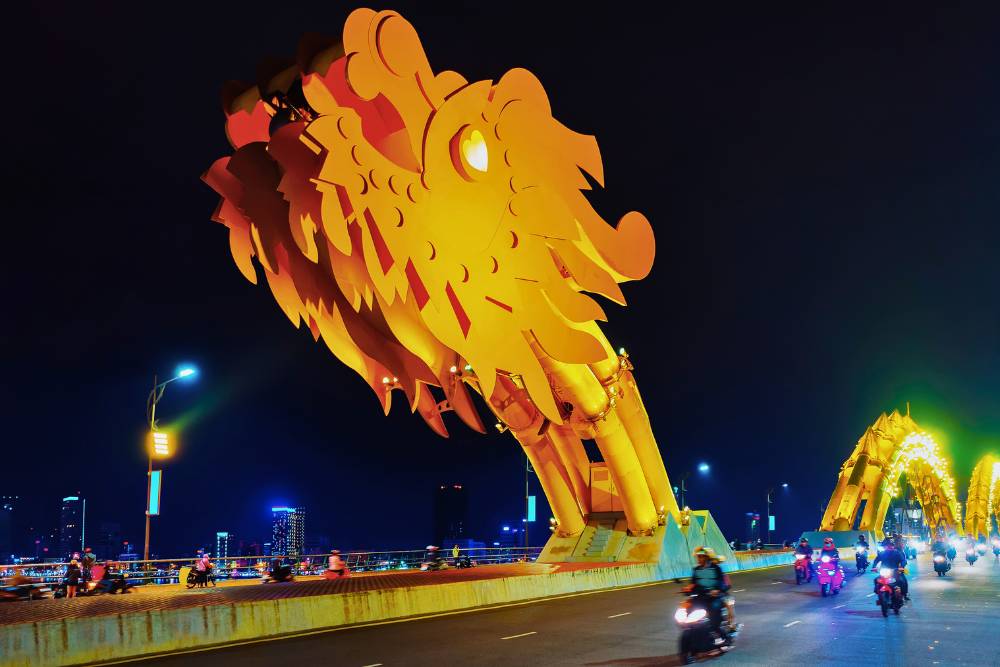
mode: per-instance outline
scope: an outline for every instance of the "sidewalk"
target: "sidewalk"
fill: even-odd
[[[262,584],[260,579],[221,582],[217,587],[187,589],[177,584],[138,586],[130,594],[0,603],[0,627],[34,622],[208,606],[247,602],[435,585],[458,582],[476,581],[626,565],[621,564],[568,563],[558,564],[519,563],[481,566],[469,569],[451,569],[435,572],[421,572],[416,570],[355,574],[339,580],[328,580],[315,576],[299,577],[295,582]]]

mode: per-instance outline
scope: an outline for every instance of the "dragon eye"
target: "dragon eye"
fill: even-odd
[[[485,138],[479,130],[470,129],[467,125],[455,135],[452,141],[451,152],[454,165],[460,174],[467,180],[474,180],[487,171],[489,160],[488,149]]]

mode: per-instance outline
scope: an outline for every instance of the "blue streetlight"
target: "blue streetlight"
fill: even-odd
[[[157,404],[161,399],[167,385],[177,380],[192,378],[197,375],[197,370],[194,366],[182,365],[177,370],[174,377],[162,382],[158,382],[158,377],[154,375],[153,388],[147,401],[147,417],[151,434],[155,441],[157,425],[155,417]],[[147,562],[143,566],[148,568],[150,533],[150,504],[152,499],[153,479],[152,461],[154,450],[150,448],[148,457],[147,478],[147,502],[145,515],[145,535],[143,560]],[[159,453],[164,454],[168,451],[165,436],[161,442],[162,449]]]
[[[703,474],[707,474],[710,470],[710,468],[709,464],[703,462],[698,465],[698,471]]]

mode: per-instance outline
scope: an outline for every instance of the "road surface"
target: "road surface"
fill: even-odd
[[[678,632],[671,618],[679,600],[679,584],[664,583],[416,620],[345,629],[150,659],[150,667],[238,665],[248,667],[282,664],[324,664],[353,667],[412,665],[513,666],[530,665],[639,666],[678,665],[675,654]],[[898,617],[883,618],[872,596],[872,575],[850,576],[844,590],[837,597],[821,598],[816,584],[796,586],[791,566],[733,575],[738,620],[746,624],[733,652],[707,662],[734,665],[1000,665],[1000,565],[983,558],[972,568],[960,560],[945,579],[936,578],[928,555],[922,555],[911,569],[911,601]]]

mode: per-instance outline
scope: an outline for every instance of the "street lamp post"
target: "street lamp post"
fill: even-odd
[[[169,450],[166,439],[157,439],[155,414],[156,406],[161,399],[165,390],[166,385],[177,380],[187,378],[197,374],[193,368],[188,367],[182,369],[172,378],[163,382],[158,382],[158,376],[154,374],[154,383],[147,402],[147,414],[151,441],[147,441],[147,454],[148,458],[147,473],[147,501],[145,515],[144,561],[149,561],[150,529],[150,510],[152,483],[152,463],[154,454],[161,456],[168,456]]]
[[[680,482],[680,509],[682,510],[686,508],[686,481],[692,474],[692,472],[688,471],[682,475]],[[707,475],[710,471],[710,465],[705,462],[700,462],[697,467],[698,472],[703,475]]]
[[[767,543],[770,544],[771,540],[771,505],[773,504],[772,495],[774,491],[774,487],[769,487],[766,492],[766,519],[768,528],[767,529]],[[787,489],[789,485],[787,483],[783,483],[780,487]]]

